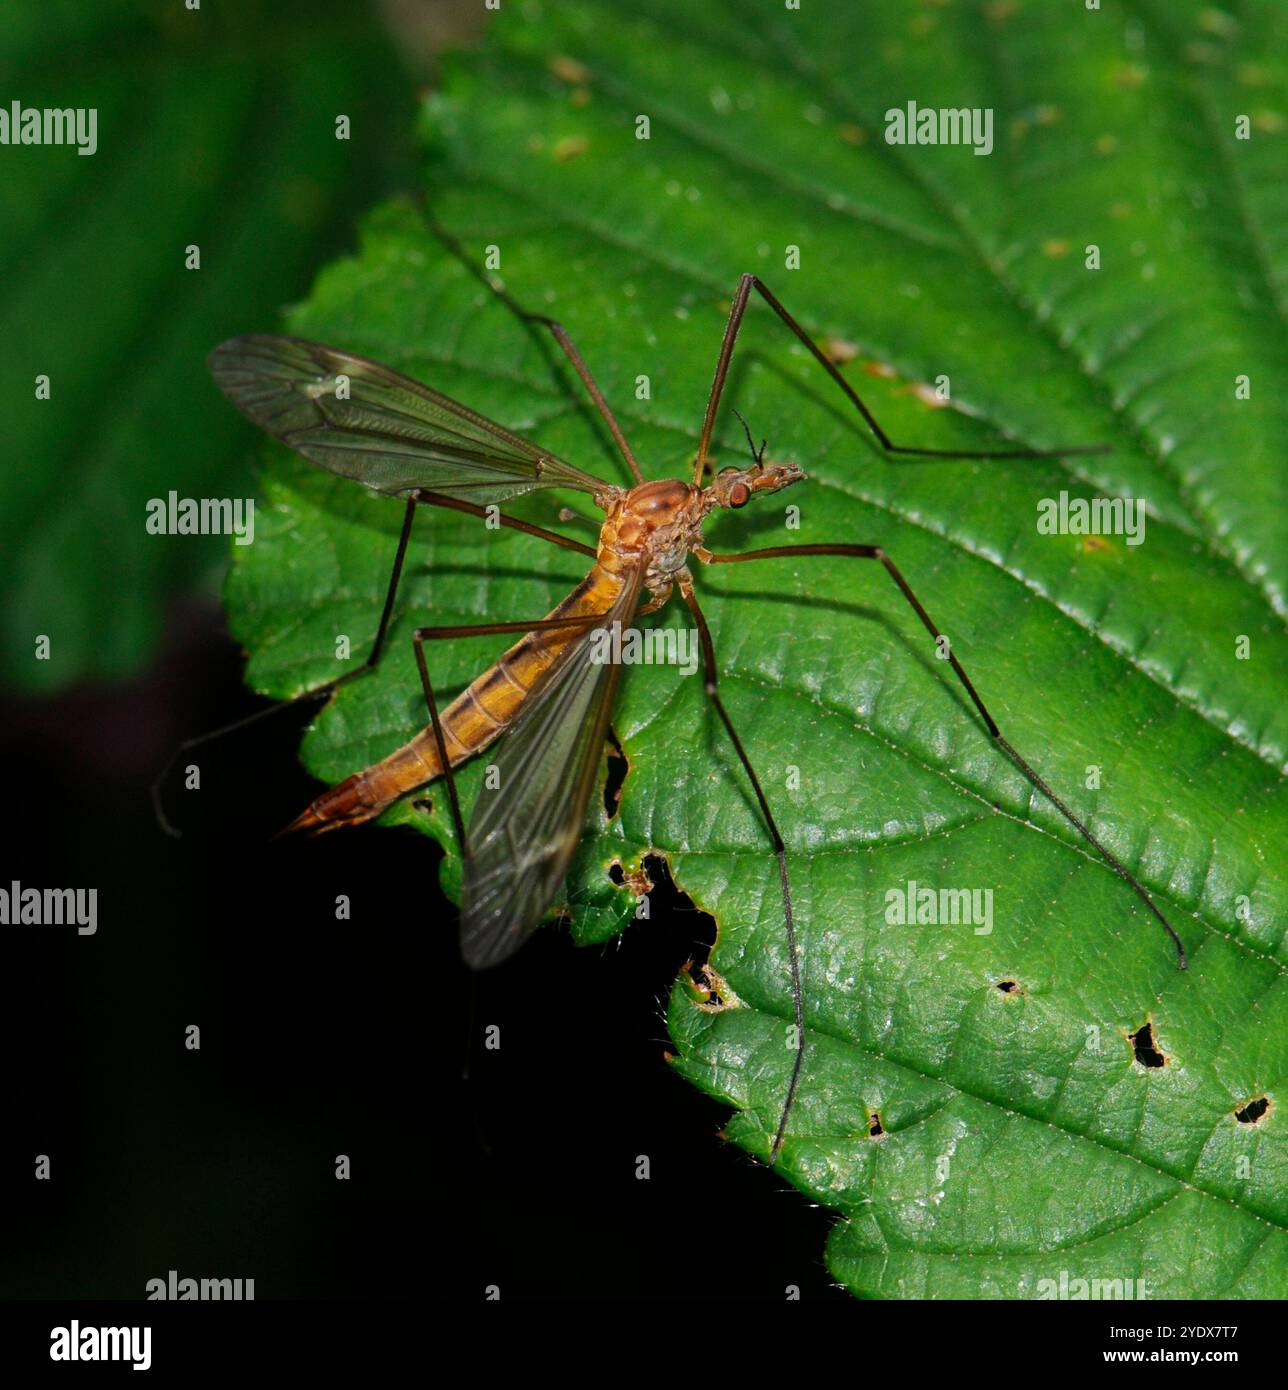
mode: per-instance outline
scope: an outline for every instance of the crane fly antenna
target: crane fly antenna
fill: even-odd
[[[734,413],[742,424],[747,441],[755,466],[760,467],[767,447],[767,440],[762,439],[759,450],[755,447],[754,438],[747,422],[739,410],[734,407]]]

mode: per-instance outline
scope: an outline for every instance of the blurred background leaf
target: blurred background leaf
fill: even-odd
[[[455,61],[423,114],[432,203],[478,265],[493,247],[500,277],[522,303],[563,319],[613,402],[650,477],[687,473],[730,296],[740,272],[754,269],[833,351],[895,440],[941,447],[1110,443],[1104,457],[1014,463],[891,464],[780,325],[753,303],[719,427],[720,465],[745,459],[735,404],[777,457],[801,461],[809,483],[709,527],[713,549],[827,539],[884,544],[950,638],[1006,733],[1159,899],[1191,950],[1189,974],[1133,895],[998,753],[878,566],[810,559],[698,574],[730,705],[792,849],[809,1033],[807,1072],[780,1171],[843,1215],[829,1247],[832,1271],[858,1293],[888,1296],[1031,1296],[1051,1276],[1143,1279],[1153,1296],[1282,1296],[1288,1289],[1284,1126],[1272,1096],[1285,1067],[1285,633],[1284,401],[1275,388],[1287,364],[1280,175],[1288,17],[1275,5],[1129,4],[1111,14],[1018,3],[823,6],[597,2],[507,12],[480,54]],[[787,1082],[791,1007],[776,869],[748,791],[695,682],[663,668],[630,671],[614,724],[630,764],[618,817],[601,810],[567,889],[578,939],[606,939],[635,907],[607,874],[655,852],[720,932],[712,961],[742,1005],[710,1015],[679,985],[670,1012],[682,1074],[740,1109],[729,1137],[764,1156]],[[327,269],[288,328],[394,364],[605,477],[622,479],[604,434],[554,355],[429,234],[412,206],[391,203],[367,219],[360,253]],[[235,557],[229,611],[256,689],[283,697],[335,675],[338,636],[362,659],[379,613],[401,509],[273,451],[259,539]],[[385,755],[425,723],[408,638],[416,623],[542,616],[580,572],[567,553],[445,513],[420,517],[386,659],[377,676],[341,691],[305,742],[306,765],[331,782]],[[1061,493],[1139,497],[1148,516],[1145,544],[1037,533],[1037,507]],[[996,151],[887,145],[883,112],[908,103],[994,110]],[[885,894],[908,883],[994,892],[993,928],[888,926]],[[505,644],[445,643],[432,652],[440,680],[456,690]],[[452,845],[442,796],[390,812]],[[561,500],[531,499],[513,509],[550,523]],[[954,409],[935,409],[927,385],[944,375]],[[1235,141],[1239,112],[1251,112],[1252,140]],[[785,505],[800,505],[800,530],[784,532]]]
[[[0,298],[0,396],[5,402],[7,466],[0,477],[0,547],[7,563],[0,641],[6,683],[17,692],[48,693],[85,679],[116,680],[135,674],[155,655],[172,596],[214,586],[227,561],[221,537],[155,536],[144,531],[145,506],[152,497],[244,497],[253,493],[246,430],[225,407],[204,371],[205,354],[221,338],[268,322],[306,287],[315,265],[347,243],[356,211],[406,174],[413,84],[371,8],[341,0],[248,0],[192,10],[157,0],[52,0],[39,6],[8,6],[0,27],[0,74],[6,94],[26,107],[97,108],[98,149],[91,157],[64,146],[5,146],[0,152],[0,255],[7,270]],[[201,270],[184,269],[187,246],[200,247]],[[50,636],[50,659],[34,659],[39,634]],[[50,399],[36,399],[36,376],[50,377]],[[336,120],[348,116],[351,138],[336,139]]]

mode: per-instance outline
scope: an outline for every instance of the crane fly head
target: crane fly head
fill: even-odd
[[[806,477],[803,471],[796,463],[764,463],[767,442],[763,440],[757,449],[750,427],[741,413],[735,410],[744,431],[753,462],[750,468],[742,469],[730,467],[721,470],[712,484],[705,490],[704,499],[707,512],[714,507],[738,509],[747,504],[755,492],[775,492]]]
[[[758,455],[754,466],[743,469],[732,467],[722,469],[710,486],[705,491],[709,509],[716,507],[736,509],[746,505],[754,493],[772,493],[804,479],[806,475],[797,463],[763,463]]]

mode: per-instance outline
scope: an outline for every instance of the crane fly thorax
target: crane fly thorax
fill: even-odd
[[[645,583],[654,594],[666,591],[693,549],[702,544],[701,521],[707,509],[701,489],[680,480],[672,479],[641,484],[612,498],[601,534],[600,563],[637,565],[642,560],[647,565]]]

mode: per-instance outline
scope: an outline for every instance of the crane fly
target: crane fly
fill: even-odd
[[[705,547],[702,523],[713,511],[736,508],[805,480],[798,463],[765,463],[763,444],[747,467],[724,467],[704,486],[715,422],[744,312],[754,289],[838,385],[886,454],[897,458],[1026,459],[1104,452],[1104,447],[955,451],[894,444],[830,358],[756,275],[746,274],[739,282],[719,353],[690,480],[647,481],[610,407],[568,334],[555,320],[523,313],[502,290],[496,292],[527,321],[547,328],[576,371],[631,473],[629,488],[601,480],[387,366],[319,344],[282,336],[246,336],[224,342],[209,357],[213,379],[245,416],[313,463],[405,502],[405,514],[379,626],[366,665],[296,699],[325,695],[378,663],[417,507],[442,507],[473,514],[585,555],[592,561],[584,580],[544,619],[416,628],[413,643],[430,723],[406,745],[319,795],[287,829],[317,832],[370,820],[405,795],[444,775],[462,860],[461,945],[468,966],[492,967],[515,952],[555,903],[583,827],[619,681],[620,665],[592,657],[594,632],[657,611],[677,589],[695,622],[701,645],[705,689],[750,785],[778,865],[793,1000],[795,1057],[768,1159],[773,1164],[782,1148],[804,1058],[805,1032],[787,850],[766,794],[720,695],[716,653],[687,562],[692,555],[704,565],[830,556],[878,562],[938,645],[997,746],[1137,894],[1171,936],[1182,969],[1187,962],[1180,938],[1139,881],[1006,740],[954,652],[890,556],[879,544],[795,544],[722,555]],[[512,633],[519,639],[440,712],[424,652],[431,640]],[[595,548],[496,510],[509,499],[548,488],[580,490],[605,514]],[[481,789],[466,830],[452,769],[497,741],[495,790]]]

